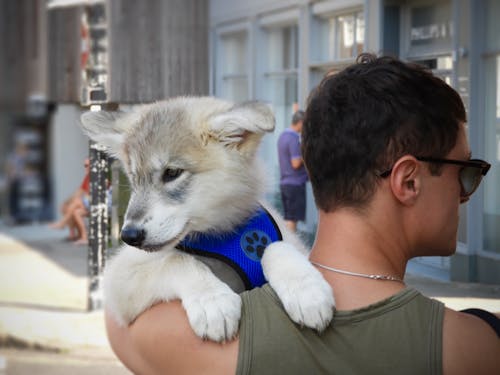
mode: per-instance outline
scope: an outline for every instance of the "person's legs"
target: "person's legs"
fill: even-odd
[[[59,221],[48,224],[49,227],[53,229],[62,229],[67,225],[69,220],[71,219],[71,214],[69,211],[64,217],[59,220]]]
[[[303,185],[298,186],[294,185],[282,185],[281,188],[282,197],[284,212],[284,217],[287,228],[294,232],[296,231],[297,227],[297,221],[305,219],[305,186]]]
[[[53,229],[61,229],[69,225],[69,223],[72,219],[74,211],[84,206],[81,199],[79,198],[75,198],[70,202],[62,208],[64,215],[59,221],[52,223],[49,224],[49,227]]]
[[[74,217],[71,217],[67,224],[69,231],[69,235],[68,239],[71,241],[73,241],[77,240],[80,236],[75,222],[73,218]]]
[[[88,211],[82,206],[74,211],[73,216],[73,218],[74,222],[79,234],[79,238],[73,243],[79,245],[81,244],[84,245],[88,244],[88,237],[87,230],[85,225],[84,218],[88,213]]]
[[[71,198],[66,199],[61,206],[60,212],[64,217],[68,211],[68,207],[69,207],[71,203],[74,198],[70,197]]]
[[[297,226],[297,222],[295,221],[289,220],[285,220],[285,224],[288,229],[293,232],[296,232]]]
[[[291,205],[290,189],[290,185],[281,185],[280,188],[281,193],[281,197],[283,208],[285,223],[286,227],[291,231],[295,233],[297,224],[296,221],[290,219],[290,215],[289,214],[290,210],[289,206]]]

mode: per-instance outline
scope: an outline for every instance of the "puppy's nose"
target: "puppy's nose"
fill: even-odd
[[[140,247],[144,241],[146,236],[146,230],[135,227],[130,227],[132,226],[128,227],[124,227],[121,232],[121,239],[126,243],[131,246],[138,247]]]

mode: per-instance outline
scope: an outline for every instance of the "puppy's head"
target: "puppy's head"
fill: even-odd
[[[263,184],[254,158],[262,135],[274,129],[274,117],[268,106],[262,103],[252,102],[235,106],[227,102],[208,97],[194,98],[183,97],[143,106],[132,112],[87,112],[82,115],[81,120],[84,131],[91,139],[107,148],[109,153],[120,160],[129,179],[132,191],[122,230],[122,239],[130,245],[151,251],[163,249],[176,244],[191,232],[227,232],[239,224],[255,209]]]

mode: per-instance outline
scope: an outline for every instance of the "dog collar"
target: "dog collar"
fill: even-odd
[[[175,248],[192,254],[215,258],[225,263],[234,269],[241,278],[247,290],[263,285],[266,281],[262,270],[261,261],[262,256],[267,246],[273,242],[282,240],[282,235],[276,223],[270,214],[263,207],[259,207],[258,211],[243,225],[229,233],[219,234],[195,233],[182,241]]]

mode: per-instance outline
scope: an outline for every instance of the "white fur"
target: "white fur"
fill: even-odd
[[[146,252],[125,244],[106,267],[104,278],[105,304],[121,325],[129,324],[143,311],[157,302],[181,299],[191,325],[198,336],[217,341],[233,338],[237,332],[240,315],[241,303],[239,296],[213,274],[208,267],[193,257],[174,248],[176,244],[191,232],[212,232],[221,233],[230,231],[247,219],[259,204],[259,199],[263,192],[264,179],[255,155],[262,134],[274,130],[274,116],[266,104],[250,103],[234,106],[230,103],[209,97],[195,98],[182,97],[143,106],[131,113],[88,112],[82,115],[82,126],[86,134],[120,159],[131,183],[132,192],[125,219],[124,228],[132,227],[144,230],[144,240],[140,246]],[[324,329],[332,318],[334,303],[332,291],[321,275],[307,260],[305,248],[295,235],[286,229],[281,218],[269,207],[265,207],[271,213],[283,233],[284,241],[271,244],[264,253],[262,264],[265,276],[277,293],[289,315],[296,323],[320,330]],[[166,182],[161,179],[166,170],[182,170],[179,176]]]

